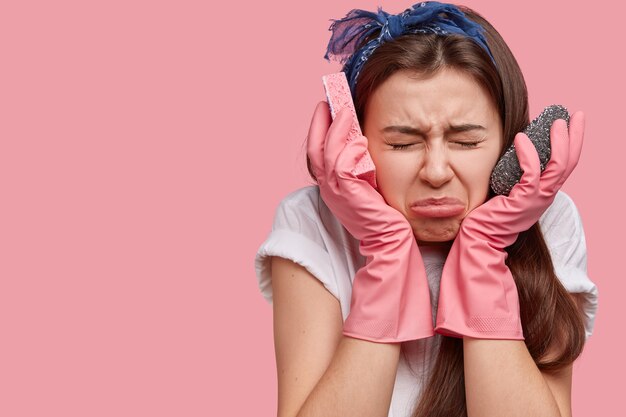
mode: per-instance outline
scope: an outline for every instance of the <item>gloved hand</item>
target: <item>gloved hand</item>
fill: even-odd
[[[428,337],[434,335],[429,289],[424,266],[411,226],[402,214],[387,204],[381,194],[365,181],[351,174],[355,165],[367,150],[367,140],[363,135],[347,142],[351,119],[350,110],[343,109],[332,122],[327,102],[320,102],[317,106],[309,130],[307,150],[319,187],[322,199],[351,235],[360,241],[360,253],[367,258],[366,265],[357,271],[353,284],[350,312],[344,324],[343,334],[355,338],[378,342],[392,343]]]
[[[484,339],[507,339],[524,340],[519,311],[519,300],[516,285],[509,269],[504,263],[507,255],[505,248],[515,242],[519,233],[529,229],[552,203],[558,191],[578,163],[583,143],[584,117],[583,112],[577,112],[571,117],[569,131],[565,120],[556,120],[550,130],[551,158],[542,174],[538,155],[533,145],[525,134],[519,132],[515,138],[515,146],[520,165],[524,173],[519,183],[515,185],[508,196],[496,196],[470,212],[463,220],[458,234],[453,243],[443,268],[440,286],[435,332],[444,335],[458,337],[466,336]]]

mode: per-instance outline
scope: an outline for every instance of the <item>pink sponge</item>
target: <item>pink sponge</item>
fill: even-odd
[[[328,101],[333,119],[335,118],[337,113],[347,106],[351,110],[353,117],[353,122],[349,132],[348,141],[352,140],[356,137],[363,135],[361,131],[352,99],[350,89],[344,72],[340,72],[327,75],[322,77]],[[366,151],[362,158],[356,164],[353,174],[359,178],[367,181],[375,188],[377,187],[376,182],[375,167],[368,151]]]

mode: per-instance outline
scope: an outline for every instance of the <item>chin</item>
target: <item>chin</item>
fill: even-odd
[[[460,220],[455,219],[454,221],[449,221],[444,224],[431,224],[423,225],[425,224],[413,225],[414,236],[418,242],[429,243],[439,243],[451,241],[455,239],[460,229]]]

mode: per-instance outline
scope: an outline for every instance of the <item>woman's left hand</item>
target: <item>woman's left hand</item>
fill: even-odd
[[[465,336],[490,339],[524,339],[519,314],[519,303],[516,286],[510,271],[504,262],[506,258],[505,248],[515,242],[519,233],[529,229],[553,202],[558,191],[577,165],[582,149],[584,125],[584,116],[581,111],[571,116],[569,130],[564,120],[558,120],[553,123],[550,134],[551,146],[551,158],[542,174],[540,163],[535,147],[525,134],[519,132],[515,138],[515,148],[523,173],[519,183],[514,186],[508,196],[496,196],[470,212],[463,220],[458,234],[451,248],[442,273],[438,306],[436,333],[459,337]]]

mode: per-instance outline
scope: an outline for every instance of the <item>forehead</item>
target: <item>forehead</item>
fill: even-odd
[[[466,73],[446,68],[428,76],[408,71],[397,71],[381,84],[371,95],[366,105],[366,118],[377,123],[422,122],[445,123],[453,124],[458,123],[464,123],[469,121],[487,123],[488,119],[498,118],[496,108],[487,92],[476,80]]]

